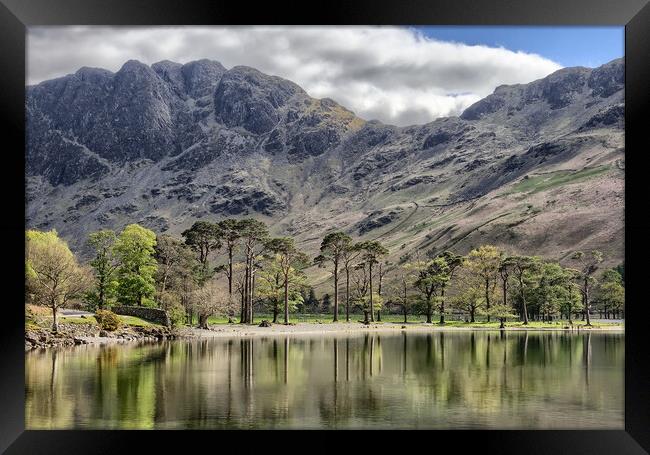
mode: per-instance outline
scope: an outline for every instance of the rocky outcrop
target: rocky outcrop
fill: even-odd
[[[228,127],[241,127],[255,134],[261,134],[271,131],[281,118],[280,108],[284,106],[296,94],[304,95],[303,90],[292,82],[276,77],[266,75],[252,68],[241,66],[237,66],[223,75],[215,93],[215,117]]]
[[[357,224],[358,233],[361,235],[365,234],[370,231],[377,229],[386,225],[399,218],[404,209],[396,208],[385,212],[383,211],[376,211],[371,213],[362,221]]]
[[[98,344],[135,341],[142,342],[154,342],[169,339],[173,339],[177,336],[170,328],[155,326],[131,327],[122,327],[113,332],[103,331],[94,323],[83,324],[79,323],[61,323],[57,332],[52,332],[49,328],[39,327],[32,327],[25,332],[25,350],[41,348],[57,348],[87,344]]]

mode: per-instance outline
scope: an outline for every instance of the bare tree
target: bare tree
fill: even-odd
[[[201,288],[194,291],[194,304],[197,311],[199,320],[198,327],[204,329],[208,329],[208,318],[216,314],[226,316],[230,316],[235,308],[235,304],[228,291],[228,288],[217,280],[212,279],[207,282]]]

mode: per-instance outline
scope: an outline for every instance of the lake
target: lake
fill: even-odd
[[[140,429],[317,428],[526,429],[568,428],[624,429],[624,333],[603,333],[455,331],[411,332],[371,333],[222,338],[171,341],[154,344],[86,345],[69,348],[26,352],[26,429]]]

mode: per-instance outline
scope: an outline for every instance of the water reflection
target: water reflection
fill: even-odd
[[[623,428],[623,381],[624,335],[600,333],[579,334],[539,332],[404,333],[387,335],[367,334],[331,337],[273,337],[180,341],[149,345],[89,346],[26,353],[26,424],[30,428],[445,428]]]

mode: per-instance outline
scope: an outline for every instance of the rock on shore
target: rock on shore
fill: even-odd
[[[85,344],[125,342],[131,341],[152,342],[176,338],[175,332],[165,327],[154,326],[132,327],[123,327],[113,332],[102,330],[97,326],[89,324],[69,324],[63,323],[59,325],[59,330],[56,334],[47,328],[33,328],[25,332],[25,349],[29,350],[38,348],[61,347]]]

